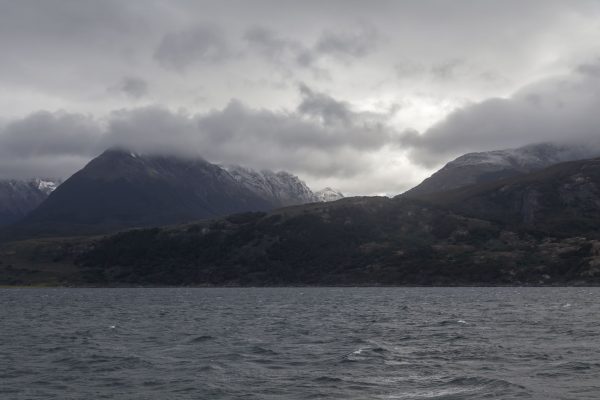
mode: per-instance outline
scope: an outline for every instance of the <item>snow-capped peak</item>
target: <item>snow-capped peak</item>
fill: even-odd
[[[329,187],[327,187],[314,193],[314,195],[317,200],[318,201],[322,202],[326,202],[335,201],[344,198],[344,196],[341,192],[336,190]]]
[[[258,171],[245,167],[234,165],[224,167],[233,177],[237,181],[245,187],[261,197],[274,202],[282,206],[301,204],[314,201],[314,195],[308,186],[298,177],[285,171],[275,172],[267,170]]]

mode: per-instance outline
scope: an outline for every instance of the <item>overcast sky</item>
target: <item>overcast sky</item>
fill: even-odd
[[[544,141],[582,141],[596,138],[600,127],[600,1],[571,0],[433,1],[284,1],[64,0],[0,0],[0,177],[68,176],[109,146],[121,145],[139,152],[160,152],[202,156],[212,162],[289,171],[298,175],[315,189],[330,185],[348,194],[395,194],[406,190],[454,157],[467,152],[506,148]]]

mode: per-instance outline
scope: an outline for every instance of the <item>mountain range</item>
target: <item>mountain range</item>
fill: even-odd
[[[326,198],[312,192],[305,183],[295,176],[286,172],[256,171],[238,166],[223,167],[198,158],[140,154],[120,149],[110,149],[101,154],[59,186],[47,199],[40,198],[39,205],[12,227],[11,233],[18,236],[37,235],[62,235],[107,232],[130,227],[152,226],[181,223],[222,216],[245,211],[264,211],[279,207],[318,201]]]
[[[0,284],[130,285],[547,285],[600,284],[600,235],[597,230],[600,219],[600,157],[543,166],[570,153],[564,147],[542,144],[521,149],[465,155],[460,163],[452,161],[441,170],[450,181],[452,189],[410,191],[395,197],[353,197],[331,202],[318,202],[233,214],[163,227],[135,229],[98,237],[54,238],[6,243],[1,246]],[[75,175],[77,187],[96,187],[106,181],[134,187],[131,198],[139,191],[154,194],[154,180],[185,181],[185,185],[157,186],[183,197],[182,187],[196,187],[185,175],[173,180],[173,166],[183,162],[196,177],[205,169],[211,179],[203,178],[202,193],[209,187],[219,188],[213,195],[220,195],[223,205],[243,192],[249,204],[264,205],[267,198],[275,198],[273,205],[287,198],[267,184],[283,177],[245,171],[239,167],[213,170],[214,165],[196,160],[188,162],[152,157],[139,161],[140,155],[110,152],[89,164],[104,162],[114,167],[120,162],[137,166],[113,168],[86,168]],[[70,188],[66,181],[30,216],[34,216],[54,197],[62,201],[61,188]],[[467,181],[474,179],[476,183],[461,185],[465,163],[473,167]],[[220,190],[222,182],[238,182],[229,192]],[[426,181],[446,183],[439,172]],[[130,184],[128,177],[141,182],[139,176],[148,176],[145,184]],[[307,193],[302,186],[292,185],[296,193]],[[239,185],[241,176],[251,176],[243,185]],[[207,185],[214,178],[220,185]],[[110,190],[110,185],[94,193]]]
[[[559,164],[537,172],[491,183],[481,184],[420,199],[403,196],[393,198],[375,197],[354,197],[330,203],[316,203],[280,209],[267,213],[250,213],[178,227],[124,232],[93,242],[91,248],[73,257],[83,274],[104,283],[253,285],[292,284],[322,285],[400,284],[404,285],[459,284],[563,284],[600,283],[600,235],[597,230],[600,219],[600,158]]]

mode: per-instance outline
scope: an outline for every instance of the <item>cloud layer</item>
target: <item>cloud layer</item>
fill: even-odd
[[[122,145],[146,151],[198,154],[216,162],[238,163],[259,168],[286,169],[298,174],[316,187],[331,185],[353,194],[396,193],[408,188],[451,158],[465,152],[510,147],[546,140],[594,141],[597,132],[599,32],[600,3],[594,0],[470,1],[347,1],[212,1],[78,0],[0,0],[0,177],[67,175],[107,147]]]
[[[584,143],[600,148],[600,77],[598,64],[582,64],[570,74],[546,79],[526,86],[508,98],[492,98],[460,109],[452,113],[420,135],[413,132],[405,134],[404,141],[405,145],[412,148],[411,157],[415,162],[428,166],[437,166],[442,161],[470,151],[483,151],[494,149],[513,148],[528,144],[548,141],[572,143]]]
[[[202,113],[174,112],[157,105],[114,111],[107,118],[99,119],[84,114],[38,112],[6,124],[0,132],[0,170],[5,177],[26,176],[67,176],[93,156],[112,146],[124,147],[137,152],[201,156],[213,162],[244,165],[260,169],[289,170],[313,182],[334,182],[350,193],[398,193],[407,187],[406,183],[389,173],[413,164],[413,170],[436,168],[453,158],[467,152],[509,148],[546,141],[582,144],[600,149],[600,74],[596,73],[596,64],[591,63],[576,67],[571,73],[543,80],[526,86],[507,98],[493,98],[458,109],[424,132],[399,129],[392,124],[394,110],[379,112],[360,110],[348,102],[339,100],[302,84],[298,86],[299,102],[294,109],[276,111],[251,107],[238,100],[232,100],[223,108]]]
[[[62,176],[74,172],[72,164],[88,159],[108,148],[116,146],[127,148],[137,152],[200,156],[214,162],[243,165],[277,170],[284,169],[316,178],[332,177],[349,178],[372,168],[369,155],[395,142],[395,130],[386,124],[387,115],[353,110],[351,105],[301,85],[301,101],[296,110],[276,112],[264,109],[254,109],[234,99],[223,109],[197,114],[174,112],[159,106],[152,106],[116,111],[103,121],[81,114],[38,112],[7,124],[0,133],[0,154],[5,175],[15,176],[13,165],[32,164],[19,176]]]

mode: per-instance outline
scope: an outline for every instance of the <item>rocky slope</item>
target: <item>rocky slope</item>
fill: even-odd
[[[33,179],[29,180],[0,180],[0,226],[9,225],[21,219],[43,202],[56,187],[60,184],[60,180],[46,179]]]
[[[479,183],[483,183],[525,174],[545,168],[549,166],[568,161],[578,160],[600,156],[596,150],[587,148],[583,146],[563,145],[548,143],[530,145],[515,149],[501,150],[466,154],[448,163],[441,169],[412,189],[404,194],[410,196],[444,191]]]

